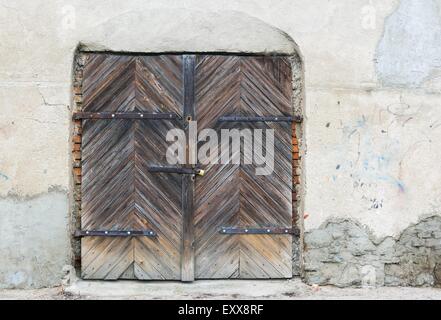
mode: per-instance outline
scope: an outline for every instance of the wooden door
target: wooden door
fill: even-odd
[[[195,198],[195,226],[196,278],[292,278],[292,238],[288,231],[292,223],[292,167],[291,126],[289,122],[276,120],[292,115],[291,98],[291,69],[288,59],[282,57],[226,56],[206,55],[198,57],[196,73],[196,112],[199,131],[208,128],[214,128],[220,134],[221,129],[274,129],[274,173],[267,175],[256,175],[256,163],[244,164],[243,154],[244,148],[241,148],[241,164],[211,164],[204,167],[206,173],[204,177],[196,179]],[[241,116],[243,121],[221,121],[223,117]],[[274,122],[262,121],[255,117],[274,117]]]
[[[82,277],[86,279],[165,279],[190,281],[196,278],[288,278],[292,276],[292,245],[291,224],[292,219],[291,114],[291,70],[288,57],[271,57],[208,55],[154,55],[150,56],[90,54],[85,65],[82,90],[84,108],[75,117],[83,120],[82,155],[82,187],[81,222]],[[170,128],[181,128],[188,134],[188,120],[197,120],[198,132],[205,128],[222,129],[274,129],[275,138],[274,159],[274,172],[261,177],[255,174],[256,164],[216,164],[201,166],[207,171],[205,176],[195,175],[195,167],[188,165],[170,167],[166,160],[166,150],[169,145],[165,137]]]
[[[148,170],[149,165],[166,164],[165,154],[168,144],[165,137],[168,130],[181,124],[174,118],[167,119],[169,115],[182,115],[183,97],[182,56],[122,56],[102,54],[91,54],[84,69],[83,94],[84,104],[83,111],[98,119],[88,119],[84,113],[82,148],[82,197],[81,226],[83,231],[82,246],[82,277],[86,279],[180,279],[181,221],[181,198],[182,176],[178,174],[153,173]],[[141,115],[151,119],[140,119]],[[131,118],[138,115],[138,120]]]

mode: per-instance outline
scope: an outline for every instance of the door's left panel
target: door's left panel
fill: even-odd
[[[181,198],[182,178],[178,174],[150,173],[147,166],[165,164],[167,130],[180,127],[180,123],[161,119],[116,119],[86,119],[82,121],[82,132],[81,230],[86,231],[133,231],[154,230],[156,237],[138,236],[120,236],[116,237],[96,236],[83,237],[81,241],[81,265],[82,277],[86,279],[180,279],[180,256],[182,219],[181,212]],[[137,113],[175,113],[182,116],[183,86],[181,57],[172,55],[144,56],[100,54],[88,54],[84,68],[82,89],[83,99],[83,112]]]

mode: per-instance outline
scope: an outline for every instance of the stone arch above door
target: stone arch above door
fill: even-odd
[[[273,53],[290,55],[299,54],[298,46],[290,36],[283,31],[259,19],[238,11],[230,11],[214,12],[172,9],[157,9],[144,12],[137,12],[131,11],[99,23],[94,27],[86,31],[80,40],[81,50],[86,51],[150,52],[210,52]]]

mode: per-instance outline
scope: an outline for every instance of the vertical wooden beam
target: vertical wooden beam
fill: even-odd
[[[183,225],[183,237],[181,255],[181,281],[189,282],[194,280],[194,224],[193,220],[194,210],[193,198],[194,190],[194,175],[183,175],[182,180],[182,203]],[[194,91],[195,73],[195,55],[183,55],[184,81],[184,129],[185,127],[188,142],[189,130],[188,120],[195,120],[195,95]],[[187,162],[189,158],[189,147],[187,143],[186,150]]]

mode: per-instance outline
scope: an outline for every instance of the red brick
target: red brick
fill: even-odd
[[[81,160],[81,152],[79,151],[74,151],[73,154],[73,159],[76,160]]]
[[[72,139],[73,142],[76,143],[80,144],[81,142],[81,136],[79,135],[74,135]]]

